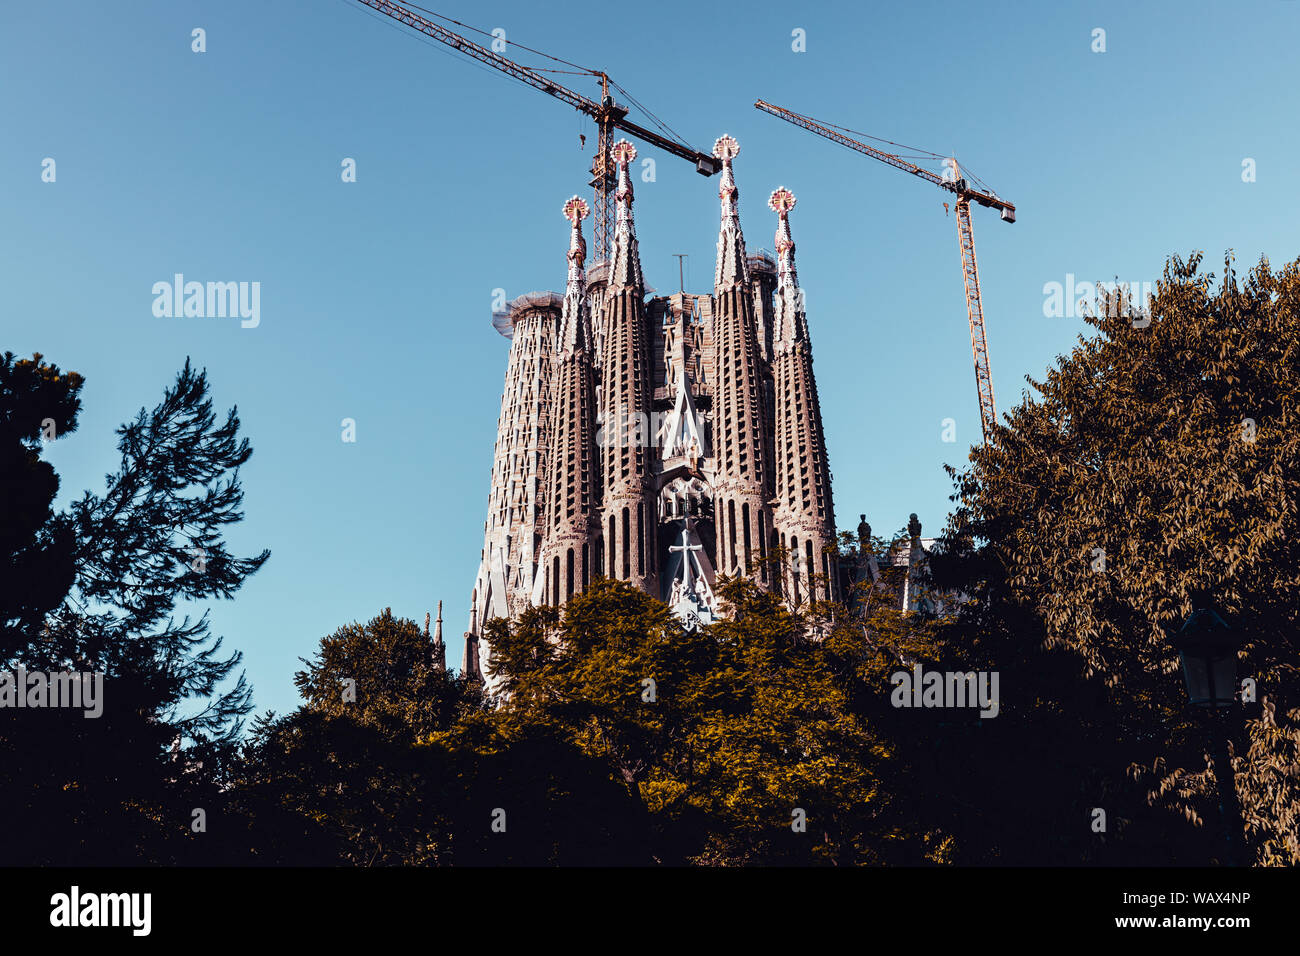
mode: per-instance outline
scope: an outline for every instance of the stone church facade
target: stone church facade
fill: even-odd
[[[626,581],[669,603],[689,623],[712,621],[719,612],[716,588],[721,575],[745,575],[797,605],[812,599],[838,599],[851,569],[839,567],[830,473],[802,290],[799,285],[790,220],[796,197],[783,187],[772,192],[768,204],[775,216],[775,255],[746,250],[733,162],[740,151],[735,139],[723,135],[713,149],[723,164],[719,189],[720,217],[714,284],[711,294],[647,295],[634,222],[634,195],[629,169],[637,150],[624,140],[611,149],[619,170],[611,260],[588,263],[582,228],[588,205],[576,196],[562,207],[569,226],[565,292],[533,292],[514,299],[494,322],[510,341],[482,546],[461,670],[482,677],[490,652],[482,632],[487,620],[516,617],[528,605],[563,604],[600,575]]]

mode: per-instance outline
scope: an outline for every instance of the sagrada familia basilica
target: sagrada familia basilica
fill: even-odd
[[[483,549],[474,585],[462,672],[483,677],[490,652],[482,628],[493,617],[512,618],[528,605],[562,604],[601,575],[628,582],[667,602],[689,624],[712,621],[719,613],[716,585],[720,575],[746,575],[797,605],[811,598],[836,599],[845,585],[837,557],[835,511],[808,324],[796,269],[790,217],[797,198],[786,188],[775,189],[767,203],[776,216],[775,256],[748,254],[741,227],[733,163],[740,149],[735,139],[723,135],[712,150],[721,161],[721,212],[713,293],[647,297],[634,222],[634,195],[629,170],[637,149],[624,140],[612,147],[618,173],[611,258],[588,265],[582,227],[589,207],[576,196],[562,206],[570,225],[566,292],[534,292],[512,300],[497,325],[511,340],[492,471]]]

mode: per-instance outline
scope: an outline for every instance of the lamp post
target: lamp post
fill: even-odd
[[[1239,643],[1236,634],[1214,607],[1207,593],[1193,595],[1193,610],[1174,639],[1174,645],[1179,653],[1189,701],[1208,715],[1207,724],[1208,746],[1214,762],[1221,822],[1225,833],[1226,852],[1225,858],[1228,865],[1240,865],[1243,828],[1227,743],[1231,728],[1231,710],[1236,704],[1236,660]]]

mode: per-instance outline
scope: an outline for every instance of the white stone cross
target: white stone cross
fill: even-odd
[[[693,592],[691,573],[691,552],[704,550],[702,545],[689,543],[688,529],[683,528],[682,535],[682,544],[670,546],[669,551],[683,553],[683,563],[682,580],[684,594]]]

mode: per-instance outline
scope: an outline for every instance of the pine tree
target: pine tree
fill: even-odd
[[[65,436],[76,429],[83,379],[76,373],[63,374],[58,367],[44,362],[39,352],[29,361],[5,352],[0,358],[0,502],[0,651],[0,664],[11,663],[30,636],[38,632],[46,614],[61,604],[73,582],[75,541],[69,521],[52,513],[60,482],[52,466],[41,458],[42,444]]]
[[[212,773],[239,735],[252,693],[241,673],[224,692],[218,686],[236,674],[240,653],[221,654],[222,640],[210,635],[207,617],[174,619],[178,602],[230,597],[269,557],[235,558],[224,545],[222,530],[242,518],[239,470],[252,453],[233,408],[219,425],[214,414],[206,377],[187,362],[159,404],[118,429],[121,462],[102,495],[86,492],[65,515],[48,519],[51,540],[68,528],[73,579],[65,600],[46,614],[40,627],[24,626],[7,657],[33,670],[103,674],[103,715],[92,720],[66,708],[23,710],[0,731],[0,791],[11,836],[5,847],[14,863],[124,863],[184,859],[198,837],[191,825],[196,796],[213,801]],[[65,405],[48,416],[71,426],[76,409],[74,389],[63,391]],[[55,369],[43,374],[55,395],[60,394]]]

